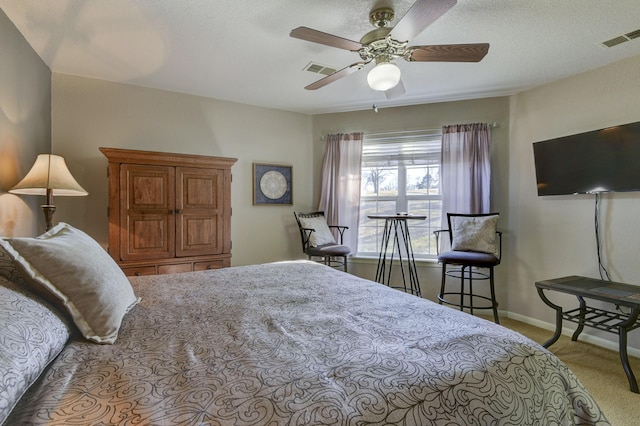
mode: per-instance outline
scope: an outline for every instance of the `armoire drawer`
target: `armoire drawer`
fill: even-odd
[[[221,260],[213,260],[201,262],[196,262],[195,261],[193,270],[196,271],[208,270],[213,269],[219,269],[225,267],[224,262],[224,261],[220,259]]]
[[[134,267],[123,267],[122,269],[126,276],[132,276],[151,275],[156,275],[156,270],[155,266],[141,266],[137,267],[133,266]]]

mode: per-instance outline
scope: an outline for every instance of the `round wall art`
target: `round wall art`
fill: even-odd
[[[292,205],[292,166],[254,163],[253,166],[253,192],[254,194],[253,205]]]

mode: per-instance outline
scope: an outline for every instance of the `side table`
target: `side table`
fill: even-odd
[[[407,220],[425,220],[427,216],[403,214],[396,214],[394,215],[369,215],[367,218],[385,220],[385,223],[378,262],[375,281],[397,289],[401,289],[422,298],[409,231]],[[391,286],[391,275],[396,249],[403,282],[402,286]],[[389,258],[387,258],[388,246],[393,232],[393,238],[392,249]],[[403,249],[407,259],[407,270],[405,275],[405,266],[403,263]],[[409,283],[407,285],[407,275]]]
[[[627,333],[639,327],[638,317],[640,312],[640,286],[626,284],[578,276],[568,276],[560,278],[536,282],[537,291],[542,301],[552,308],[556,310],[556,328],[554,334],[543,346],[547,348],[557,341],[561,334],[563,318],[578,325],[571,339],[575,342],[585,326],[617,334],[619,338],[619,351],[621,362],[628,379],[631,391],[635,393],[639,393],[637,381],[629,364],[627,352]],[[544,290],[571,294],[576,296],[580,307],[564,312],[562,307],[551,302],[544,294]],[[618,308],[624,307],[627,312],[607,310],[588,306],[585,299],[589,299],[611,303]]]

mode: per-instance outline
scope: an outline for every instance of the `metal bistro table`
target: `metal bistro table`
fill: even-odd
[[[639,317],[640,311],[640,286],[614,282],[579,276],[569,276],[560,278],[535,282],[539,296],[545,304],[556,310],[556,329],[553,336],[542,345],[547,348],[557,341],[561,334],[563,319],[579,324],[570,340],[576,341],[586,325],[596,329],[618,334],[619,338],[619,353],[622,365],[628,379],[631,391],[639,394],[638,384],[629,363],[627,352],[627,333],[640,327]],[[566,311],[560,306],[551,302],[542,290],[572,294],[577,297],[579,304],[578,308]],[[585,299],[590,299],[613,304],[615,308],[608,309],[596,308],[588,305]],[[627,312],[623,312],[619,307],[624,307]]]
[[[375,280],[390,287],[403,290],[422,298],[409,231],[407,223],[408,220],[425,220],[427,216],[403,214],[396,214],[394,215],[369,215],[368,218],[373,219],[385,220],[385,224],[382,239]],[[402,286],[391,286],[391,275],[396,249],[398,254],[398,260],[402,276]],[[392,231],[393,233],[393,242],[391,253],[387,259],[388,246],[391,239]],[[403,263],[403,248],[407,258],[407,270],[405,274],[405,266]],[[408,276],[409,283],[407,286],[407,277]]]

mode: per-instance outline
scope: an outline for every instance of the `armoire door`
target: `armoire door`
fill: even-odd
[[[224,174],[222,170],[184,167],[176,167],[176,256],[186,256],[219,254],[223,253],[223,240],[225,220],[224,209]]]
[[[121,234],[120,234],[121,260],[134,260],[168,258],[175,257],[175,167],[129,164],[122,164],[120,171]]]

